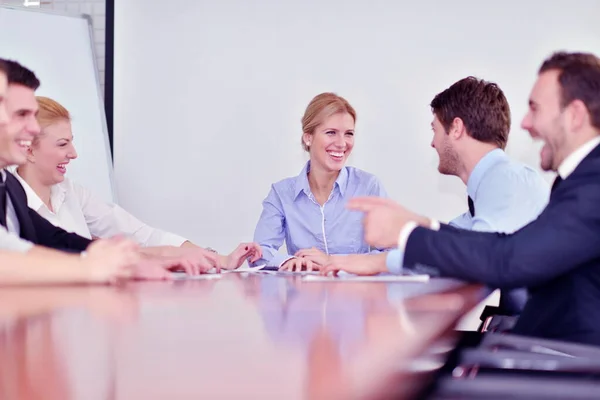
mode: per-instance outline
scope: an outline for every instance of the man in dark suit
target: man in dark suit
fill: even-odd
[[[592,54],[576,53],[556,53],[543,63],[529,99],[529,111],[521,124],[533,138],[545,141],[540,157],[543,170],[557,171],[558,175],[552,189],[549,204],[538,218],[513,234],[481,233],[457,229],[411,212],[389,200],[374,198],[353,199],[349,208],[365,212],[365,235],[367,243],[379,247],[397,247],[404,252],[403,265],[433,275],[449,276],[506,289],[528,286],[530,297],[514,329],[513,333],[600,345],[600,59]],[[367,274],[381,271],[349,271]],[[323,273],[335,270],[326,268]]]

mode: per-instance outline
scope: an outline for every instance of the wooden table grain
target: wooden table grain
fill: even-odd
[[[481,299],[481,287],[452,281],[433,280],[429,283],[331,282],[307,282],[296,276],[228,273],[217,279],[184,280],[169,282],[133,282],[117,286],[49,286],[0,288],[0,399],[103,399],[328,399],[385,398],[411,398],[426,375],[422,360],[430,360],[440,345],[451,343],[455,322]]]

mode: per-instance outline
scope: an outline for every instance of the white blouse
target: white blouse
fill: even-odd
[[[36,211],[54,225],[87,238],[106,238],[118,235],[124,235],[131,238],[144,247],[169,245],[174,246],[179,246],[187,240],[183,237],[148,226],[116,204],[106,202],[94,196],[91,191],[67,179],[51,188],[51,202],[54,212],[50,211],[40,198],[22,177],[15,171],[13,173],[21,183],[27,195],[29,207]]]

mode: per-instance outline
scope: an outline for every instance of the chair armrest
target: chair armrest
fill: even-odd
[[[483,335],[483,337],[479,347],[486,349],[499,349],[512,350],[530,353],[548,354],[566,357],[578,357],[585,358],[600,359],[600,347],[553,340],[509,334],[495,333],[491,332]]]
[[[434,391],[428,399],[453,399],[457,398],[464,399],[514,399],[579,400],[588,400],[597,399],[600,392],[600,382],[565,378],[527,377],[516,375],[488,376],[466,380],[444,377],[437,382]]]
[[[506,350],[492,351],[485,349],[466,349],[460,354],[458,367],[465,368],[476,368],[511,370],[576,373],[583,373],[600,374],[600,359],[596,359],[569,357],[548,354],[528,353],[517,351]]]

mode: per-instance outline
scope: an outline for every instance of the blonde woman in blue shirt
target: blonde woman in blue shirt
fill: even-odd
[[[255,230],[254,241],[262,247],[262,258],[255,262],[254,266],[265,265],[289,271],[316,270],[330,262],[331,258],[380,251],[369,247],[363,238],[361,214],[346,209],[346,202],[354,196],[387,196],[379,180],[373,175],[359,169],[345,165],[354,145],[356,113],[353,107],[343,98],[333,93],[322,93],[313,98],[308,106],[302,119],[302,145],[311,157],[298,176],[288,178],[275,183],[263,203],[263,210]],[[277,252],[285,241],[288,255]]]

